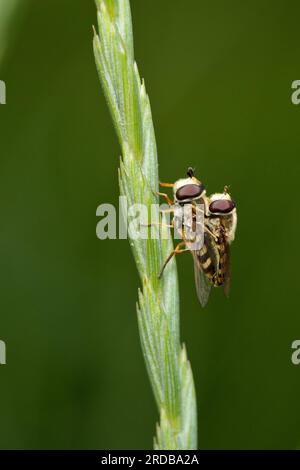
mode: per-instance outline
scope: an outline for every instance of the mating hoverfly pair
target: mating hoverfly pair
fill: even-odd
[[[174,213],[172,227],[177,230],[182,240],[170,254],[162,267],[160,277],[169,261],[177,254],[190,251],[193,257],[197,295],[202,306],[206,306],[212,286],[218,287],[222,286],[228,297],[230,284],[230,244],[234,240],[237,221],[237,216],[235,204],[230,195],[226,185],[223,193],[217,193],[207,196],[204,184],[194,176],[194,170],[190,167],[187,172],[187,178],[180,179],[173,184],[159,183],[163,187],[173,187],[174,202],[164,193],[159,193],[160,196],[164,197],[170,207],[169,211]],[[182,208],[188,208],[191,216],[187,218],[183,215]],[[197,216],[201,211],[202,219],[200,231],[197,226],[199,218]],[[197,244],[200,233],[202,237],[202,242]]]

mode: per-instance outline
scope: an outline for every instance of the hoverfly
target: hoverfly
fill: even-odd
[[[182,240],[166,259],[161,271],[160,277],[172,257],[180,253],[190,251],[193,257],[196,289],[199,300],[202,306],[206,306],[212,286],[223,286],[225,294],[229,294],[230,272],[229,245],[234,239],[237,221],[236,207],[230,196],[227,186],[223,192],[207,196],[203,183],[195,177],[193,169],[189,168],[187,172],[187,178],[178,180],[173,184],[159,183],[164,187],[173,187],[174,202],[165,193],[158,193],[164,197],[172,208],[174,215],[172,226],[176,228]],[[181,210],[188,207],[189,211]],[[201,216],[199,222],[199,212]]]
[[[230,283],[230,245],[234,239],[237,223],[237,216],[235,204],[228,191],[228,187],[226,185],[223,193],[215,193],[208,198],[208,211],[206,219],[206,225],[214,235],[214,246],[216,255],[214,267],[215,271],[211,277],[211,272],[207,273],[213,285],[217,287],[223,285],[225,294],[227,297],[229,295]]]

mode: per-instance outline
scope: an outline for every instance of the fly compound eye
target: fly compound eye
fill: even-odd
[[[231,212],[235,207],[235,203],[231,200],[225,199],[221,199],[211,202],[211,203],[209,207],[209,211],[214,214],[214,213],[227,214]]]
[[[201,184],[187,184],[178,189],[176,193],[176,198],[179,200],[192,199],[196,198],[201,195],[205,187]]]

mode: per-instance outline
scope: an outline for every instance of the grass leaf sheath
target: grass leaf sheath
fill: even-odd
[[[170,450],[197,449],[197,418],[195,392],[191,368],[186,353],[185,347],[181,347],[179,335],[179,292],[175,259],[169,263],[161,280],[157,279],[163,262],[172,249],[171,237],[162,237],[164,228],[158,228],[161,236],[156,239],[138,240],[129,237],[134,257],[141,280],[141,288],[138,293],[137,314],[141,343],[147,369],[160,415],[160,420],[154,442],[155,449]],[[128,206],[138,203],[146,204],[150,210],[151,204],[158,204],[158,169],[156,144],[150,105],[144,82],[140,78],[137,66],[134,60],[134,51],[130,5],[128,0],[96,0],[99,34],[95,32],[93,42],[96,65],[105,96],[110,110],[122,151],[119,173],[120,194],[126,196]]]

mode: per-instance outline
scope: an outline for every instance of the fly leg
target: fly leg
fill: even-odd
[[[218,240],[218,236],[216,235],[204,224],[204,230],[207,233],[216,241]],[[196,222],[197,225],[203,225],[201,222]]]
[[[152,222],[154,223],[146,224],[140,224],[141,227],[151,227],[156,226],[168,228],[174,228],[174,225],[172,224],[167,224],[159,222]]]
[[[215,241],[219,240],[218,239],[218,236],[216,235],[209,229],[205,226],[204,227],[204,231],[205,231],[211,236],[212,236]]]
[[[167,183],[159,182],[159,185],[162,187],[174,187],[174,184],[172,183]]]
[[[164,198],[169,206],[172,206],[174,203],[169,197],[166,193],[163,193],[159,192],[156,194]],[[174,184],[170,183],[167,183],[159,182],[159,185],[162,187],[174,188]]]
[[[171,259],[178,254],[186,252],[187,252],[191,251],[185,248],[184,249],[180,248],[186,245],[186,242],[182,241],[176,247],[170,254],[164,263],[161,270],[159,275],[159,279],[161,278],[164,271],[164,270]]]
[[[157,192],[159,193],[155,193],[159,196],[163,197],[166,201],[169,206],[173,206],[174,203],[166,193],[165,193]]]
[[[172,221],[170,223],[160,222],[153,222],[145,224],[141,223],[140,222],[140,227],[156,227],[169,228],[174,229],[174,220],[170,220]],[[172,210],[171,208],[169,209],[159,211],[165,213],[166,213],[170,212],[171,214]]]

